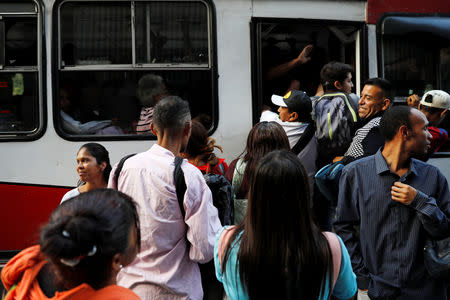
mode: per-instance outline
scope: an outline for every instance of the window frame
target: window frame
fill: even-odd
[[[450,18],[450,14],[446,13],[435,14],[423,13],[384,13],[379,19],[376,25],[377,52],[377,60],[378,64],[377,69],[379,76],[384,78],[384,57],[383,38],[382,27],[386,18],[389,17],[441,17]],[[435,158],[446,158],[450,157],[450,151],[446,152],[435,152],[430,159]],[[440,78],[436,78],[439,83],[440,86]],[[440,66],[438,66],[438,69],[440,73]],[[439,72],[436,76],[440,76]],[[446,143],[450,143],[450,139],[449,141]]]
[[[17,1],[11,0],[10,3],[29,3],[34,4],[35,10],[34,12],[0,12],[0,21],[4,20],[3,16],[22,17],[36,16],[37,30],[36,29],[37,39],[37,66],[21,66],[7,67],[3,65],[0,65],[0,73],[15,73],[19,72],[26,73],[37,73],[37,102],[38,100],[37,106],[38,110],[37,115],[38,123],[36,129],[29,131],[22,131],[0,132],[0,143],[14,141],[32,141],[40,139],[46,131],[47,127],[46,87],[46,68],[45,64],[46,60],[45,32],[44,7],[42,0],[19,0]]]
[[[212,127],[209,132],[210,136],[217,128],[219,119],[218,106],[218,85],[216,23],[216,13],[214,4],[212,0],[172,0],[167,2],[199,2],[205,5],[207,11],[208,45],[209,60],[207,67],[196,64],[192,64],[162,63],[158,64],[140,63],[136,63],[136,47],[135,4],[138,2],[166,2],[161,0],[120,0],[116,1],[112,0],[60,0],[53,3],[53,20],[55,20],[52,30],[55,37],[53,44],[55,50],[53,56],[53,107],[53,118],[55,130],[59,136],[66,140],[73,141],[91,141],[95,140],[104,141],[141,140],[156,140],[156,137],[152,135],[128,134],[113,135],[75,134],[70,134],[64,131],[62,127],[61,117],[56,108],[60,108],[59,101],[59,84],[60,72],[95,71],[121,71],[136,72],[143,71],[147,72],[156,71],[209,71],[211,76],[212,92],[211,98],[212,116]],[[108,64],[72,66],[62,66],[61,31],[61,6],[67,2],[80,3],[99,3],[106,2],[129,3],[131,12],[131,34],[132,64]]]

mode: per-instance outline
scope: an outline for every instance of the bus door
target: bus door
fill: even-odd
[[[253,123],[258,122],[263,106],[273,106],[270,99],[272,94],[284,95],[290,88],[303,90],[310,96],[314,96],[320,88],[320,70],[328,62],[337,61],[349,64],[354,68],[353,80],[355,87],[354,92],[359,94],[362,79],[366,78],[367,55],[365,38],[366,34],[365,24],[360,22],[327,21],[323,20],[289,19],[253,18],[251,24],[252,41],[253,75]],[[308,44],[313,46],[310,61],[286,72],[273,72],[274,68],[295,59]]]

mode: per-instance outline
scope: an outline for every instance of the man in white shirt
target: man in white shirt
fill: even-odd
[[[186,146],[190,135],[191,119],[188,103],[175,96],[170,96],[163,99],[155,106],[151,130],[157,137],[157,143],[147,151],[136,155],[126,160],[118,178],[117,189],[131,196],[137,202],[140,219],[141,240],[141,250],[134,262],[122,270],[118,275],[118,284],[131,289],[143,299],[202,299],[203,293],[199,268],[197,263],[206,263],[212,259],[215,236],[221,227],[216,208],[213,206],[211,193],[200,171],[184,159],[181,168],[184,173],[187,188],[183,200],[185,215],[183,219],[177,198],[174,180],[174,159]],[[116,186],[111,175],[108,187]]]

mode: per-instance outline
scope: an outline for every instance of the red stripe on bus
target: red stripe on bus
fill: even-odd
[[[448,0],[429,0],[425,2],[422,0],[398,0],[394,1],[390,0],[367,0],[367,22],[370,24],[376,24],[381,16],[383,14],[388,12],[392,13],[394,12],[427,14],[432,13],[442,13],[440,14],[450,13],[450,6]]]
[[[47,222],[50,215],[60,202],[61,198],[69,189],[61,187],[49,187],[21,184],[9,184],[0,183],[0,251],[11,250],[20,250],[37,243],[39,240],[39,233],[41,226]]]

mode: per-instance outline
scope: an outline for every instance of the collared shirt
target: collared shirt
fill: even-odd
[[[369,288],[369,296],[373,299],[384,299],[394,295],[405,294],[412,290],[416,290],[415,294],[421,293],[424,299],[441,299],[434,294],[426,294],[425,290],[429,290],[428,285],[440,286],[440,290],[435,288],[430,290],[444,292],[444,283],[431,279],[426,272],[423,261],[423,250],[424,242],[427,237],[443,238],[450,235],[450,196],[447,180],[437,168],[412,158],[409,169],[402,177],[391,172],[380,150],[376,154],[351,163],[343,169],[340,182],[337,217],[334,227],[345,243],[351,256],[353,268],[357,276],[359,288]],[[404,205],[391,199],[391,188],[396,180],[416,188],[418,193],[410,205]],[[354,227],[360,225],[359,238]]]
[[[164,299],[202,299],[203,294],[199,269],[197,262],[202,263],[210,261],[213,257],[215,236],[222,227],[218,217],[217,209],[213,206],[211,193],[200,171],[194,166],[184,160],[181,166],[184,173],[187,189],[184,197],[185,219],[183,220],[177,199],[173,177],[174,167],[174,154],[155,143],[148,151],[136,155],[128,159],[124,164],[118,180],[118,189],[132,197],[138,205],[138,213],[140,218],[141,240],[141,251],[132,264],[122,269],[118,276],[118,284],[128,288],[140,283],[154,285],[156,290],[169,291],[175,295]],[[112,174],[108,186],[112,186]],[[187,247],[186,236],[190,245]]]

